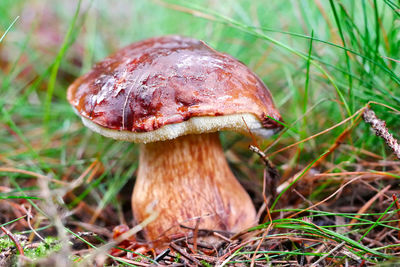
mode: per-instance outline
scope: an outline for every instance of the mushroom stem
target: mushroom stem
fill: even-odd
[[[195,227],[199,219],[199,228],[237,232],[254,225],[256,216],[255,209],[249,196],[233,175],[225,158],[217,133],[207,134],[182,136],[173,140],[152,143],[141,145],[138,174],[132,198],[132,205],[135,218],[139,223],[148,218],[155,211],[159,216],[145,227],[146,238],[150,241],[165,240],[174,235],[186,232],[180,225]]]

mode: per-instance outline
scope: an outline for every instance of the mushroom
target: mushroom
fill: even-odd
[[[260,79],[242,63],[229,55],[216,51],[201,41],[181,36],[165,36],[145,40],[129,45],[95,65],[91,71],[78,79],[68,88],[68,99],[76,112],[82,119],[84,125],[101,135],[119,140],[141,143],[140,148],[139,166],[132,198],[132,207],[134,216],[137,222],[142,222],[152,214],[158,214],[156,219],[144,226],[145,235],[148,241],[165,241],[178,234],[185,234],[186,230],[182,226],[235,232],[256,225],[256,211],[248,194],[236,179],[229,167],[220,143],[218,131],[227,130],[267,137],[281,129],[281,117],[274,105],[269,91]]]

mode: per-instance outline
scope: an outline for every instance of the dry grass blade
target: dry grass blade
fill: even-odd
[[[0,172],[6,172],[19,173],[35,177],[40,179],[44,179],[61,185],[68,185],[68,183],[59,180],[53,179],[52,179],[44,175],[36,173],[31,171],[23,170],[15,168],[9,167],[0,167]]]
[[[343,247],[345,243],[346,242],[341,242],[343,243],[338,244],[336,247],[329,251],[329,252],[319,259],[314,263],[310,266],[312,267],[316,267],[317,266],[324,260],[331,255],[336,251]]]
[[[366,109],[366,107],[363,107],[353,114],[340,122],[318,133],[308,137],[300,141],[294,143],[281,149],[280,149],[268,154],[269,157],[273,155],[277,154],[302,143],[306,142],[319,136],[325,134],[338,127],[348,122],[353,120],[355,118],[361,113],[363,113],[364,109]]]
[[[24,253],[23,249],[20,243],[16,237],[6,228],[3,226],[1,226],[0,229],[13,241],[17,248],[21,256],[22,255],[23,257]]]
[[[318,206],[332,198],[340,192],[348,185],[362,178],[359,176],[352,179],[341,186],[333,193],[324,199],[315,204],[304,209],[294,214],[289,216],[289,218],[292,218],[297,216],[302,213],[303,213],[308,210],[310,210]]]
[[[390,189],[391,185],[389,185],[387,186],[381,190],[373,197],[360,208],[358,212],[358,215],[355,215],[353,219],[350,222],[348,227],[349,229],[352,228],[353,224],[354,224],[358,221],[356,220],[361,217],[360,213],[361,214],[365,213],[370,207],[379,197],[383,195]]]

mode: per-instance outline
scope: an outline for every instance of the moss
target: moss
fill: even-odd
[[[61,247],[60,243],[58,242],[57,238],[53,237],[46,237],[44,241],[38,242],[33,246],[28,246],[28,242],[24,241],[19,242],[24,249],[25,256],[30,258],[34,260],[44,257],[53,252],[59,251]],[[15,250],[16,255],[18,253],[15,249],[15,245],[13,241],[7,236],[0,238],[0,251],[3,252],[9,250]]]
[[[0,251],[5,251],[15,246],[15,245],[11,239],[7,236],[5,236],[0,238]]]
[[[42,258],[53,252],[59,251],[61,247],[61,245],[55,237],[46,237],[44,241],[44,242],[37,243],[39,244],[33,248],[29,249],[24,249],[25,255],[26,256],[30,258],[35,260],[36,259]]]

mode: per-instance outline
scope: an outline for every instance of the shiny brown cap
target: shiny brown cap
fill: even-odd
[[[91,71],[78,79],[68,88],[68,100],[87,126],[102,134],[116,139],[142,141],[136,138],[122,137],[114,132],[124,133],[126,137],[131,134],[149,132],[161,129],[165,126],[185,122],[193,118],[231,116],[235,114],[249,114],[257,119],[260,124],[257,128],[271,129],[275,132],[283,127],[275,121],[281,121],[281,117],[274,105],[269,91],[260,79],[249,69],[243,64],[229,55],[214,50],[201,41],[181,36],[165,36],[149,39],[129,45],[95,65]],[[237,127],[223,125],[204,129],[208,132],[222,129],[230,129],[237,130]],[[192,133],[196,133],[202,129],[174,134],[177,136]],[[171,137],[164,137],[160,140],[164,140]],[[243,128],[242,133],[249,130]]]

